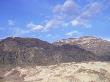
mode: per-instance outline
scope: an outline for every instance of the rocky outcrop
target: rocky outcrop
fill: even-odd
[[[49,64],[53,63],[52,59],[53,60],[51,55],[52,55],[53,52],[52,51],[54,47],[52,47],[54,46],[44,41],[38,40],[40,39],[28,38],[21,38],[17,37],[13,38],[9,37],[10,38],[7,38],[1,41],[0,44],[0,62],[1,64],[14,65],[33,65],[35,64],[40,65],[47,64],[49,61]]]
[[[76,45],[83,49],[87,51],[89,51],[95,54],[97,60],[106,61],[110,61],[110,42],[102,39],[101,38],[97,38],[92,36],[83,36],[85,37],[75,38],[64,39],[53,43],[54,45],[58,45],[61,46],[67,44],[73,46],[71,45]]]

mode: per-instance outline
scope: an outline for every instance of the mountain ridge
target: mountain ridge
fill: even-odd
[[[100,39],[98,39],[94,37],[85,37],[79,38],[79,40],[74,38],[74,41],[72,38],[71,40],[69,39],[68,43],[62,42],[64,43],[59,42],[51,43],[46,42],[36,38],[29,38],[13,37],[9,37],[0,41],[0,65],[4,65],[15,66],[20,65],[24,66],[31,65],[51,65],[60,63],[71,62],[91,61],[110,61],[110,48],[109,46],[110,42]],[[81,43],[82,41],[85,45],[87,42],[89,43],[93,46],[92,42],[91,44],[92,40],[94,43],[94,41],[99,43],[102,42],[101,44],[103,48],[102,49],[106,48],[104,54],[105,55],[98,53],[94,53],[94,50],[93,52],[90,46],[89,50],[87,45],[85,46],[81,45]],[[100,51],[100,49],[99,48],[96,50]],[[80,44],[78,44],[74,43],[76,42]],[[108,47],[105,46],[108,45]],[[89,40],[90,42],[87,41]],[[97,46],[99,47],[99,45]],[[103,43],[105,44],[102,44]],[[62,45],[59,45],[60,44]]]

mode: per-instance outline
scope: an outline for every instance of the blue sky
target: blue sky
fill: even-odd
[[[0,38],[5,38],[10,36],[29,37],[39,38],[40,39],[51,42],[61,39],[66,38],[78,37],[83,36],[95,36],[110,40],[110,0],[0,0]]]

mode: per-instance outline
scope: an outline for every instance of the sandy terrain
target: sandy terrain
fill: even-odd
[[[77,63],[74,62],[70,63],[66,63],[55,65],[48,66],[44,66],[28,67],[25,68],[17,67],[5,72],[3,76],[3,80],[2,77],[0,82],[110,82],[110,63],[108,62],[93,62]]]

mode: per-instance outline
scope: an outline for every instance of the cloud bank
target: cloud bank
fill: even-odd
[[[28,25],[26,26],[31,28],[31,30],[36,31],[41,31],[43,32],[48,31],[53,28],[57,28],[66,26],[66,27],[70,28],[67,26],[76,27],[83,27],[87,28],[91,27],[91,23],[90,23],[92,18],[101,13],[104,9],[104,5],[101,3],[109,1],[107,0],[101,0],[103,1],[93,0],[93,1],[88,3],[87,5],[83,6],[83,7],[76,2],[74,1],[76,0],[67,0],[62,4],[58,4],[55,6],[54,7],[52,11],[53,13],[53,17],[50,19],[44,24],[35,24],[31,23],[27,24]]]

